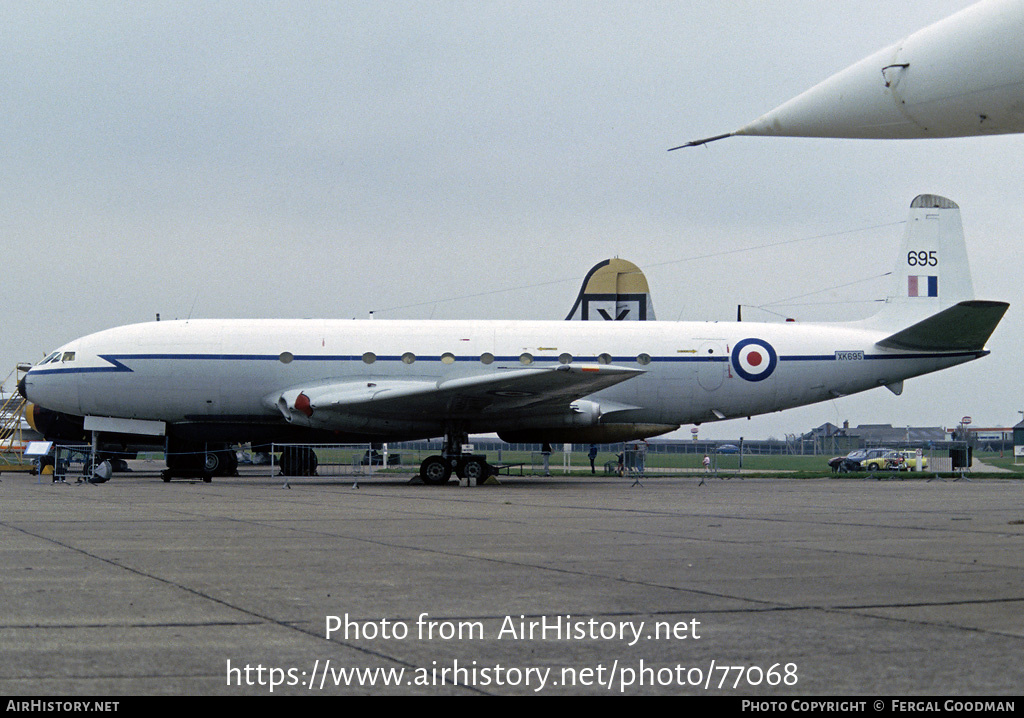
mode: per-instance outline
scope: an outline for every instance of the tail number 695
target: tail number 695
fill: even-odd
[[[938,262],[937,251],[923,251],[910,251],[908,254],[908,265],[913,266],[937,266]]]

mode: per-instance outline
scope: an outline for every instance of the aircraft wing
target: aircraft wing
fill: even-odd
[[[640,370],[604,365],[574,364],[548,368],[523,368],[497,372],[493,374],[436,381],[422,380],[391,380],[321,383],[307,387],[294,387],[269,399],[291,422],[303,425],[330,428],[352,415],[410,420],[478,418],[482,414],[509,416],[527,408],[531,414],[548,409],[552,411],[567,410],[573,401],[644,373]]]
[[[981,351],[1009,306],[1003,302],[970,300],[960,302],[878,342],[879,346],[895,349],[918,351]]]

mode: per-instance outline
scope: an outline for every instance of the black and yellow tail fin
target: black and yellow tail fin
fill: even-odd
[[[625,260],[614,258],[599,263],[592,268],[585,277],[578,296],[566,320],[627,321],[655,320],[653,305],[647,280],[642,271],[634,264]]]

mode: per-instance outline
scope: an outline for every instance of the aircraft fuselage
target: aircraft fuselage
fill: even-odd
[[[303,432],[288,423],[275,403],[285,390],[330,382],[374,386],[376,382],[443,382],[531,368],[554,369],[565,364],[629,368],[643,373],[585,397],[600,406],[601,423],[647,425],[652,436],[686,424],[767,413],[870,389],[972,360],[988,353],[983,350],[948,352],[899,351],[876,346],[888,333],[850,325],[732,322],[639,322],[330,320],[173,320],[125,326],[92,334],[60,347],[59,356],[34,367],[25,377],[25,391],[30,400],[52,410],[78,415],[166,421],[170,435],[200,426],[207,437],[215,426],[218,440],[248,441]],[[453,413],[445,415],[425,413],[382,417],[362,415],[332,427],[338,439],[399,440],[442,435]],[[463,427],[470,432],[512,432],[525,426],[521,415],[467,411]]]

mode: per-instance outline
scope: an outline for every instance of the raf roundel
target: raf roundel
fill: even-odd
[[[748,381],[760,381],[769,377],[773,372],[777,364],[777,354],[770,344],[763,340],[752,338],[741,341],[734,346],[731,357],[733,367],[738,376]]]

